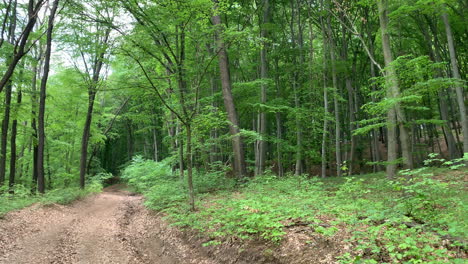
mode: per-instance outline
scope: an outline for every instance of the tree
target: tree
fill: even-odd
[[[404,123],[406,120],[405,116],[398,102],[394,103],[394,105],[389,108],[387,117],[388,143],[388,156],[387,175],[390,179],[394,178],[396,174],[397,150],[397,133],[396,129],[397,123],[400,130],[400,138],[404,162],[412,169],[412,159],[409,146],[409,136]],[[393,59],[390,42],[390,39],[388,31],[388,2],[385,0],[379,0],[378,4],[380,25],[382,37],[382,46],[386,68],[385,69],[386,75],[387,97],[390,99],[398,99],[400,96],[400,92],[398,84],[398,79],[393,64],[392,66]]]
[[[13,46],[13,53],[10,57],[10,61],[6,70],[2,76],[0,80],[0,92],[2,92],[5,86],[9,83],[10,79],[14,72],[16,67],[21,59],[28,53],[30,49],[27,45],[29,41],[29,37],[33,30],[36,23],[39,12],[46,1],[44,0],[39,0],[36,2],[33,0],[28,0],[28,19],[20,35],[19,39],[11,43]],[[10,16],[11,11],[15,17],[16,15],[16,1],[9,0],[6,11],[4,17],[5,22]],[[2,25],[2,32],[1,36],[0,47],[4,44],[3,34],[6,28],[5,27],[6,23],[4,22]]]
[[[214,11],[215,13],[212,18],[212,23],[216,28],[215,37],[219,51],[218,51],[220,75],[222,87],[223,98],[225,107],[228,114],[229,123],[229,128],[232,139],[232,145],[234,156],[234,170],[237,177],[241,178],[247,174],[246,169],[243,145],[241,136],[240,135],[240,130],[238,118],[232,94],[231,81],[228,56],[222,34],[223,34],[221,18],[219,12],[218,1],[214,0]]]
[[[446,10],[442,10],[442,18],[445,28],[446,35],[450,57],[450,62],[452,73],[452,77],[456,79],[461,81],[461,79],[458,67],[457,60],[456,52],[454,43],[453,36],[450,24]],[[459,110],[460,117],[460,121],[462,128],[462,132],[464,140],[463,141],[463,152],[468,154],[468,123],[466,107],[463,91],[462,85],[458,84],[455,88],[456,92],[456,97]],[[445,9],[445,6],[441,7]]]
[[[48,23],[46,37],[46,47],[45,52],[43,73],[41,81],[40,92],[40,96],[38,118],[38,146],[37,167],[38,173],[37,171],[38,190],[41,194],[45,192],[44,160],[45,140],[45,116],[46,94],[47,83],[49,75],[51,53],[52,51],[52,35],[54,27],[54,21],[60,0],[54,0],[48,19]]]

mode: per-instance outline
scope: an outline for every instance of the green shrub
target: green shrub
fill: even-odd
[[[422,170],[402,171],[402,175],[394,181],[389,181],[382,173],[355,177],[346,177],[323,179],[289,175],[281,178],[270,174],[248,179],[238,186],[233,179],[226,179],[224,169],[194,172],[194,186],[197,193],[196,212],[189,212],[186,201],[186,186],[176,177],[172,176],[169,164],[164,161],[157,163],[136,158],[129,167],[124,170],[123,178],[145,195],[149,207],[165,212],[174,225],[197,230],[209,236],[212,242],[205,245],[216,245],[230,237],[245,239],[261,239],[278,242],[283,238],[288,226],[298,223],[311,227],[314,232],[324,236],[332,237],[346,229],[350,243],[356,245],[348,253],[337,257],[341,263],[441,263],[455,261],[453,250],[442,247],[442,236],[466,238],[468,198],[463,183],[464,178],[450,169],[460,169],[460,167],[445,169],[454,174],[441,180]],[[455,246],[461,246],[459,242],[453,242]]]

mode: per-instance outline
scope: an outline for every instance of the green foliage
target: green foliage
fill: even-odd
[[[147,199],[146,204],[151,208],[159,210],[175,206],[180,206],[187,200],[186,191],[187,187],[185,181],[181,181],[172,175],[170,163],[170,160],[164,160],[160,162],[155,162],[151,160],[146,160],[139,156],[135,156],[131,164],[122,171],[121,178],[124,180],[138,192],[143,193]],[[225,170],[220,169],[218,165],[216,170],[210,171],[202,173],[195,171],[193,177],[194,191],[200,194],[213,191],[232,188],[235,183],[234,179],[225,179]]]
[[[401,172],[401,176],[393,181],[389,181],[380,174],[357,177],[323,179],[290,176],[281,178],[269,174],[251,179],[236,190],[231,189],[222,172],[215,175],[195,173],[196,188],[200,194],[197,203],[198,212],[187,212],[182,184],[170,174],[169,167],[162,162],[158,163],[135,158],[132,164],[122,173],[131,185],[135,186],[144,193],[149,207],[165,212],[174,225],[197,230],[212,238],[204,246],[216,246],[230,237],[236,237],[240,239],[259,239],[280,243],[290,226],[294,226],[296,222],[305,223],[317,234],[322,236],[333,237],[342,232],[344,226],[352,236],[348,238],[355,246],[352,251],[338,258],[341,263],[379,263],[383,260],[389,263],[448,263],[453,260],[451,249],[440,246],[444,236],[462,238],[466,237],[468,207],[465,206],[467,197],[463,193],[460,179],[448,183],[425,171],[431,170],[438,174],[443,173],[431,168]],[[448,170],[452,173],[464,172],[459,170]],[[330,220],[322,220],[325,214]],[[213,180],[217,185],[210,185]]]
[[[97,182],[92,182],[83,190],[77,187],[63,188],[52,190],[43,195],[39,194],[32,194],[29,189],[27,189],[22,185],[17,185],[13,188],[14,194],[9,192],[5,186],[0,189],[1,196],[0,194],[0,217],[5,214],[11,211],[21,209],[36,203],[47,204],[68,204],[78,199],[84,198],[86,196],[95,193],[99,193],[102,189],[102,185]]]

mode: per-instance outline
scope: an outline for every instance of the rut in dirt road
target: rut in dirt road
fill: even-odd
[[[106,188],[103,193],[76,202],[69,206],[54,205],[50,206],[35,206],[18,211],[10,213],[0,221],[0,263],[10,264],[53,263],[157,263],[165,264],[180,263],[212,263],[190,250],[190,246],[174,239],[161,239],[160,236],[166,227],[159,217],[155,217],[142,206],[142,197],[133,195],[116,187]]]

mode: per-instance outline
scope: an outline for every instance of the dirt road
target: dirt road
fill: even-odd
[[[141,197],[132,195],[117,186],[105,189],[103,193],[76,202],[69,206],[54,205],[50,206],[35,206],[7,214],[4,219],[0,219],[0,263],[12,264],[17,263],[31,264],[50,263],[153,263],[157,264],[188,263],[213,263],[189,246],[175,236],[170,236],[170,227],[143,207]]]

